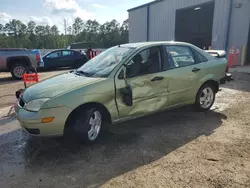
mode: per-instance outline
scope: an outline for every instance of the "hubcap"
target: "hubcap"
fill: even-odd
[[[213,90],[209,87],[206,87],[201,93],[200,97],[200,101],[201,107],[205,109],[210,107],[213,102],[214,98],[214,94]]]
[[[19,78],[23,78],[22,77],[25,72],[25,68],[22,66],[18,66],[16,67],[15,67],[14,71],[13,71],[15,76]]]
[[[95,140],[98,136],[100,132],[102,121],[101,113],[99,111],[95,111],[92,115],[89,121],[90,129],[88,132],[88,136],[91,141]]]

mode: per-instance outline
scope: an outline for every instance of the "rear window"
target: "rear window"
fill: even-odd
[[[207,62],[208,60],[208,59],[196,50],[192,48],[191,49],[195,59],[195,62],[198,63]]]

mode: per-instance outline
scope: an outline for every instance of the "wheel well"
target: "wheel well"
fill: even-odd
[[[30,66],[30,60],[26,57],[15,57],[13,58],[8,58],[7,61],[7,67],[8,71],[10,71],[12,66],[15,64],[22,64],[28,66]]]
[[[66,126],[68,126],[70,122],[75,116],[77,112],[82,111],[88,108],[95,108],[99,109],[101,113],[104,118],[104,121],[110,123],[111,123],[111,116],[109,112],[105,106],[100,103],[92,102],[91,103],[87,103],[79,106],[72,111],[68,117],[66,121],[65,127]]]
[[[204,82],[200,88],[206,84],[208,84],[212,85],[215,89],[215,93],[217,93],[219,90],[219,83],[213,80],[209,80],[205,82],[205,84]]]

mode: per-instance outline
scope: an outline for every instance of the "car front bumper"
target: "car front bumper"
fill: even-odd
[[[232,78],[230,73],[226,73],[225,77],[221,79],[220,80],[220,84],[226,84],[224,83],[228,82],[232,81]]]
[[[46,109],[42,109],[38,112],[34,112],[28,111],[23,108],[19,105],[19,100],[15,105],[15,109],[16,115],[20,125],[29,135],[36,136],[62,136],[64,132],[64,129],[67,118],[71,112],[71,109],[70,109],[66,107],[61,107]],[[47,123],[42,123],[42,120],[47,117],[51,117],[55,118],[51,122]]]

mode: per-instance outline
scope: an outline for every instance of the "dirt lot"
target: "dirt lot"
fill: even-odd
[[[20,130],[13,114],[6,117],[9,106],[14,100],[13,96],[0,98],[0,187],[23,187],[27,188],[40,187],[76,188],[95,187],[198,187],[213,187],[217,188],[232,187],[250,187],[250,75],[242,74],[235,74],[235,81],[224,86],[217,96],[217,100],[212,110],[206,113],[198,113],[193,111],[192,107],[187,107],[165,112],[148,117],[113,126],[104,132],[99,143],[89,146],[66,142],[60,139],[48,138],[37,138],[29,137]],[[16,82],[0,77],[0,95],[9,95],[22,86],[22,82]],[[54,75],[59,72],[41,73],[42,78]]]

